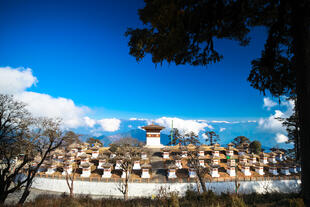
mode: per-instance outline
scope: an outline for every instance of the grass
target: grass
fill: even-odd
[[[61,196],[43,195],[38,196],[35,200],[24,204],[25,207],[95,207],[99,206],[108,207],[120,207],[124,206],[129,207],[142,207],[146,206],[153,207],[160,207],[164,206],[171,207],[200,207],[209,206],[218,207],[216,206],[239,207],[253,206],[260,207],[279,207],[283,206],[296,207],[303,207],[305,206],[299,194],[270,193],[266,194],[251,194],[235,196],[237,195],[227,194],[216,195],[211,191],[200,194],[189,189],[184,196],[180,196],[175,192],[162,191],[164,192],[154,198],[140,198],[130,199],[126,201],[122,199],[111,198],[97,199],[93,199],[89,196],[77,196],[72,198],[65,194]],[[15,207],[13,204],[7,207]]]

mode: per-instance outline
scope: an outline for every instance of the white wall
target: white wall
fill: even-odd
[[[244,181],[240,182],[240,186],[239,193],[250,193],[255,192],[260,193],[276,191],[288,193],[293,192],[298,192],[300,188],[300,180],[269,180],[265,181]],[[187,189],[191,186],[196,187],[196,183],[129,183],[129,196],[134,197],[136,196],[141,197],[148,197],[153,195],[157,195],[159,190],[161,186],[170,190],[171,191],[178,191],[180,195],[184,194]],[[79,194],[101,195],[108,196],[116,196],[118,197],[122,195],[117,188],[118,184],[117,182],[104,182],[74,181],[74,193]],[[44,190],[59,192],[69,192],[65,179],[56,179],[36,177],[33,183],[32,187],[37,189]],[[222,192],[229,192],[233,193],[235,190],[235,182],[212,182],[210,183],[206,183],[208,189],[210,189],[219,195]]]

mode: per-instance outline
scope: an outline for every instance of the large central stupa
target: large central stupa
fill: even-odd
[[[162,148],[163,146],[160,141],[160,131],[165,128],[161,126],[153,124],[152,124],[142,127],[146,132],[146,147],[153,148]]]

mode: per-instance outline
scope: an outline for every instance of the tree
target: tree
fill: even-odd
[[[119,185],[118,190],[124,195],[124,199],[127,200],[128,198],[128,187],[129,177],[132,172],[133,165],[135,160],[140,159],[141,151],[136,145],[135,139],[130,139],[133,142],[129,142],[129,139],[125,142],[118,143],[113,145],[115,150],[115,151],[112,152],[116,155],[113,159],[114,163],[118,162],[116,161],[122,161],[119,163],[120,165],[121,172],[125,174],[125,177]]]
[[[124,138],[123,138],[113,142],[112,144],[119,146],[127,146],[138,147],[142,147],[143,145],[143,143],[138,140],[138,139],[130,137],[126,137]]]
[[[300,159],[300,147],[301,149],[300,142],[300,126],[298,116],[298,114],[296,110],[296,99],[294,98],[291,100],[294,101],[295,105],[294,110],[293,108],[293,113],[290,117],[286,118],[278,118],[278,120],[282,121],[282,125],[285,127],[288,134],[288,141],[285,143],[293,143],[294,145],[294,147],[292,151],[293,156],[298,162]]]
[[[103,146],[103,143],[97,138],[89,137],[91,138],[89,138],[85,141],[91,145],[89,146],[92,146],[97,143],[98,144],[101,146]]]
[[[197,134],[191,131],[192,132],[189,132],[184,135],[184,139],[185,145],[193,144],[194,145],[199,145],[200,143],[199,139]]]
[[[69,189],[69,193],[70,197],[73,197],[74,193],[73,194],[74,190],[74,184],[76,171],[78,167],[77,168],[77,163],[66,163],[69,165],[74,165],[72,166],[73,168],[71,173],[69,173],[67,169],[64,169],[65,173],[65,175],[66,183]]]
[[[250,141],[247,137],[243,136],[238,136],[231,142],[236,146],[234,147],[240,146],[245,143],[250,144]]]
[[[213,131],[207,131],[206,133],[205,131],[206,139],[205,139],[207,143],[208,141],[210,145],[213,145],[220,140],[219,135],[218,135]]]
[[[187,161],[190,167],[194,168],[195,171],[197,176],[197,184],[198,186],[198,182],[202,188],[203,192],[207,192],[204,176],[207,172],[208,170],[207,168],[200,165],[200,163],[199,150],[198,150],[200,142],[199,143],[198,136],[193,132],[189,132],[189,133],[185,135],[188,144],[192,144],[196,146],[195,150],[188,150],[188,157]]]
[[[0,160],[1,164],[0,175],[0,204],[4,202],[9,194],[13,193],[18,190],[23,189],[23,193],[19,201],[20,204],[24,203],[30,192],[30,188],[33,180],[38,170],[48,155],[62,144],[63,139],[61,130],[59,128],[61,122],[59,120],[44,118],[33,118],[30,113],[25,109],[26,105],[15,100],[13,96],[0,94]],[[35,159],[37,162],[33,163]]]
[[[173,131],[171,136],[171,134],[168,136],[170,141],[168,144],[169,145],[184,145],[184,141],[182,135],[177,128],[173,128],[172,130]]]
[[[81,143],[80,139],[80,135],[75,133],[76,132],[71,131],[67,131],[64,136],[63,143],[63,147],[67,147],[74,143]]]
[[[216,0],[178,1],[145,0],[145,7],[139,10],[139,16],[145,27],[141,29],[128,29],[125,35],[130,37],[129,43],[130,53],[140,62],[147,52],[152,55],[152,61],[156,64],[165,61],[180,64],[205,65],[219,61],[223,57],[214,48],[214,39],[229,39],[237,41],[244,46],[250,42],[248,34],[254,26],[263,26],[267,28],[268,36],[260,58],[252,61],[252,68],[248,80],[253,87],[264,93],[268,90],[271,95],[277,97],[284,95],[291,97],[297,95],[297,104],[298,118],[300,125],[300,136],[302,175],[302,192],[305,203],[310,206],[310,164],[307,159],[310,155],[310,107],[310,29],[310,0],[290,1],[284,0],[274,1],[264,0],[260,1],[254,0],[246,0],[226,1]]]
[[[64,135],[61,129],[60,130],[61,121],[57,119],[47,118],[38,118],[35,126],[31,132],[30,137],[36,138],[34,142],[34,147],[31,153],[37,157],[39,161],[33,168],[28,165],[24,178],[19,182],[17,186],[20,185],[23,189],[23,193],[19,201],[19,204],[23,204],[26,200],[29,194],[30,194],[30,190],[33,180],[42,164],[52,152],[61,146],[63,142]]]
[[[259,154],[261,151],[261,143],[259,141],[255,140],[254,141],[250,143],[249,147],[251,152],[255,154]]]

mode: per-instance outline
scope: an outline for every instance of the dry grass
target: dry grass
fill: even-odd
[[[95,207],[99,206],[110,207],[119,207],[123,206],[130,207],[138,207],[147,206],[152,207],[167,206],[176,207],[180,206],[189,207],[222,206],[233,207],[244,207],[248,206],[265,207],[279,207],[283,206],[300,207],[305,207],[303,201],[298,194],[293,194],[271,193],[262,195],[258,194],[241,195],[239,196],[226,194],[216,195],[211,191],[200,194],[189,189],[183,197],[179,197],[176,192],[165,192],[154,198],[136,198],[125,201],[122,199],[107,198],[101,199],[93,199],[88,196],[80,196],[72,198],[64,194],[62,196],[42,195],[38,196],[34,201],[25,203],[24,207]]]

